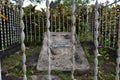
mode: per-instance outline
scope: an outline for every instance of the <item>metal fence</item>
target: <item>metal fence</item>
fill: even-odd
[[[117,1],[118,0],[114,0],[116,1],[114,2],[110,4],[107,2],[103,5],[101,3],[99,10],[100,16],[99,17],[100,25],[99,29],[100,35],[99,39],[100,43],[100,45],[104,45],[103,46],[108,48],[117,49],[118,45],[117,47],[118,35],[118,28],[119,24],[118,26],[119,20],[118,19],[120,18],[118,18],[120,15],[120,2],[119,4],[120,0]]]
[[[9,5],[6,3],[2,5],[0,5],[0,16],[1,14],[0,23],[0,50],[5,50],[11,47],[18,45],[20,42],[20,21],[19,12],[19,8],[16,6],[10,5],[9,3]]]
[[[24,10],[26,14],[27,13],[24,17],[25,27],[26,38],[26,42],[30,43],[29,42],[33,43],[32,42],[36,43],[39,42],[37,43],[41,42],[44,36],[44,32],[46,32],[46,26],[45,21],[46,23],[46,17],[45,12],[44,10],[40,11],[34,9],[34,6],[29,6],[29,8],[25,8]],[[57,10],[60,8],[58,7],[59,8],[55,10],[57,11],[55,11],[51,9],[50,10],[50,15],[51,13],[50,20],[51,23],[50,32],[71,32],[72,25],[71,18],[71,12],[69,11],[70,12],[65,11],[61,11]],[[84,39],[82,38],[87,35],[84,34],[87,34],[88,30],[88,28],[90,29],[89,32],[92,32],[94,29],[93,30],[94,26],[93,28],[94,23],[93,22],[94,20],[92,20],[92,24],[89,27],[90,22],[91,23],[90,20],[87,19],[87,17],[93,17],[93,19],[94,19],[94,15],[91,14],[93,14],[92,12],[90,13],[89,11],[88,15],[86,10],[87,8],[86,6],[83,8],[78,9],[77,13],[76,14],[76,32],[80,39]],[[82,9],[85,12],[83,13],[82,14]],[[92,35],[92,39],[93,41],[93,37]],[[89,22],[87,22],[88,20]],[[92,30],[91,28],[92,26]]]
[[[106,5],[98,5],[98,4],[90,6],[89,8],[86,7],[78,9],[78,10],[75,15],[76,17],[76,33],[80,39],[80,41],[88,40],[95,41],[96,48],[95,61],[95,69],[96,75],[98,71],[98,58],[97,60],[98,54],[98,45],[102,45],[103,46],[107,48],[110,48],[117,49],[118,46],[119,48],[120,47],[119,44],[117,45],[119,34],[120,34],[118,30],[120,25],[120,20],[118,20],[120,15],[120,5],[118,4],[120,0],[113,2],[115,3],[110,4],[106,3]],[[24,8],[25,13],[24,18],[25,27],[25,31],[23,26],[21,31],[20,24],[20,19],[21,21],[23,17],[22,16],[23,12],[20,16],[20,8],[22,12],[22,7],[21,7],[14,5],[14,6],[10,4],[5,3],[1,5],[0,6],[0,17],[1,15],[0,22],[0,50],[3,51],[11,47],[11,46],[15,46],[19,44],[20,42],[20,32],[24,32],[23,33],[25,32],[26,36],[25,40],[26,44],[29,43],[34,44],[41,43],[44,36],[44,32],[46,32],[46,15],[44,10],[40,11],[35,10],[33,7],[28,8]],[[71,20],[71,12],[66,12],[62,11],[56,12],[54,10],[50,10],[51,14],[50,19],[51,25],[50,32],[71,32],[72,23]],[[115,77],[118,77],[119,71],[119,50],[120,50],[118,47],[118,52],[117,65],[116,70],[117,76]],[[95,74],[95,80],[97,80],[97,75],[96,76]],[[98,39],[98,32],[99,34],[99,41],[96,39]],[[23,48],[23,52],[25,55],[25,51]],[[24,39],[21,39],[21,41],[23,40],[24,42]],[[98,31],[98,27],[99,25],[99,30]],[[21,37],[24,38],[24,35]],[[98,22],[99,23],[101,24],[98,25]],[[25,62],[24,60],[24,64],[25,66]],[[118,80],[120,79],[115,79]],[[99,16],[98,14],[99,12]]]
[[[99,15],[100,13],[99,19],[100,23],[99,32],[100,33],[99,40],[100,44],[98,44],[108,48],[116,49],[117,47],[117,42],[118,30],[117,32],[118,26],[118,16],[120,15],[119,11],[120,7],[120,5],[116,3],[119,3],[119,0],[118,2],[110,4],[106,3],[106,5],[99,4]],[[42,41],[44,32],[46,32],[46,27],[45,21],[46,23],[46,18],[45,11],[38,11],[33,9],[32,6],[28,9],[30,10],[27,10],[28,14],[25,15],[24,18],[26,28],[25,29],[26,37],[26,41],[29,42],[40,42]],[[77,9],[76,16],[76,32],[80,40],[80,41],[89,40],[87,41],[92,41],[94,40],[94,36],[95,20],[95,7],[96,6],[92,5],[91,6],[87,8],[86,6],[79,9]],[[64,12],[63,11],[59,12],[56,9],[56,12],[52,10],[50,10],[51,14],[50,18],[51,26],[50,28],[51,32],[70,32],[71,30],[71,24],[72,26],[71,19],[71,13],[67,12],[68,11]],[[87,10],[88,8],[88,12]],[[115,5],[116,4],[118,5]]]
[[[1,5],[0,6],[1,7],[0,14],[6,17],[4,18],[0,18],[0,41],[0,50],[7,49],[10,47],[20,43],[20,30],[21,32],[20,25],[20,15],[19,6],[14,5],[6,3],[5,3]],[[116,49],[117,47],[117,42],[118,30],[117,32],[118,26],[118,16],[120,15],[119,10],[120,12],[120,5],[116,3],[119,3],[119,1],[118,1],[111,4],[106,3],[105,5],[99,5],[99,15],[100,13],[99,19],[100,23],[99,32],[100,33],[99,40],[100,44],[98,45],[101,45],[105,47]],[[46,32],[46,26],[45,21],[46,23],[46,18],[45,11],[43,10],[39,11],[35,10],[34,6],[29,6],[28,8],[24,8],[25,14],[24,16],[25,28],[26,39],[25,42],[33,44],[40,43],[41,43],[44,36],[44,32]],[[94,39],[94,31],[95,25],[94,27],[95,17],[94,18],[95,14],[94,8],[96,6],[92,5],[88,7],[86,6],[82,7],[76,10],[76,32],[80,40],[80,41],[89,40],[93,41]],[[69,10],[68,12],[57,10],[59,9],[54,10],[50,9],[51,17],[50,15],[51,29],[50,27],[51,32],[70,32],[72,23],[71,22],[71,14]],[[33,42],[35,43],[32,43]]]

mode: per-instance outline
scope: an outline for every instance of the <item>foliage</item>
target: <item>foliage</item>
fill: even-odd
[[[23,63],[22,62],[22,53],[23,52],[19,51],[17,52],[13,55],[11,55],[5,58],[5,60],[3,60],[2,65],[2,70],[7,72],[7,74],[5,75],[11,76],[15,76],[19,78],[21,78],[23,76],[22,67]],[[38,53],[39,53],[40,47],[41,46],[37,46],[33,47],[34,46],[28,48],[27,46],[26,50],[26,54],[27,58],[32,55]],[[31,77],[32,73],[33,75],[36,69],[36,67],[34,66],[27,66],[27,72],[28,80],[30,80],[30,75]]]
[[[17,76],[18,78],[18,76],[21,77],[22,75],[21,76],[22,72],[21,69],[22,69],[21,65],[22,67],[22,62],[21,57],[23,57],[19,54],[14,54],[16,55],[11,55],[11,56],[6,58],[3,62],[2,65],[3,65],[3,69],[7,69],[7,73],[8,71],[7,75]],[[6,64],[7,64],[7,65],[6,66]]]
[[[33,3],[41,3],[45,0],[28,0],[31,1]],[[21,0],[12,0],[15,1],[17,3],[21,2],[19,1]],[[22,0],[24,1],[26,0]]]
[[[102,46],[99,46],[99,50],[100,54],[101,54],[103,55],[98,57],[99,64],[98,62],[99,66],[98,65],[99,69],[99,73],[98,78],[101,80],[114,80],[115,78],[115,62],[116,61],[112,62],[112,59],[115,59],[115,57],[110,58],[108,55],[107,50],[107,49]],[[78,80],[80,79],[81,80],[86,80],[88,79],[91,80],[94,78],[88,78],[89,75],[92,75],[93,77],[94,73],[93,71],[94,69],[94,60],[95,58],[93,54],[95,53],[92,53],[91,55],[92,49],[91,51],[91,47],[95,46],[89,43],[91,42],[85,42],[82,44],[86,55],[87,55],[87,58],[89,62],[91,67],[90,66],[90,70],[86,73],[91,73],[89,74],[88,74],[87,79],[86,79],[79,78]]]
[[[5,16],[1,14],[0,15],[0,16],[2,19],[7,20],[6,16]]]
[[[54,2],[56,6],[63,5],[66,9],[70,10],[68,9],[71,9],[72,4],[71,6],[72,3],[71,0],[55,0],[55,2]],[[77,9],[81,7],[81,6],[85,6],[91,1],[89,0],[76,0],[76,5]]]

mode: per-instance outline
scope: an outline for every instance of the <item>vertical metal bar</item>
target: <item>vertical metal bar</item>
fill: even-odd
[[[11,5],[10,8],[10,15],[9,13],[10,17],[10,36],[11,46],[13,42],[12,31],[12,14]]]
[[[50,44],[50,36],[51,36],[50,32],[49,28],[50,30],[50,19],[49,21],[50,16],[50,12],[48,6],[49,8],[49,0],[46,0],[46,8],[47,6],[46,11],[46,15],[47,19],[46,23],[47,27],[47,45],[48,59],[48,79],[51,80],[52,80],[51,77],[51,57]]]
[[[87,6],[87,31],[86,29],[87,35],[87,40],[89,40],[89,32],[88,34],[89,30],[89,25],[88,14],[88,4]]]
[[[17,6],[17,10],[16,19],[16,26],[17,24],[16,28],[17,34],[16,33],[17,39],[17,43],[19,43],[19,10]]]
[[[106,0],[106,3],[105,14],[106,12],[105,17],[105,47],[109,46],[107,44],[108,40],[107,36],[108,38],[107,34],[108,24],[107,26],[108,22],[108,21],[107,17],[108,19],[108,14],[107,10],[108,0]]]
[[[3,25],[1,17],[0,19],[0,28],[1,36],[0,34],[1,38],[1,44],[2,50],[4,50],[4,46],[3,37]],[[2,14],[3,5],[0,5],[1,10],[0,8],[0,14]],[[1,2],[0,1],[0,3],[1,3]]]
[[[18,8],[17,7],[19,6],[16,6],[16,15],[15,13],[16,17],[15,16],[16,24],[16,44],[18,44],[18,17],[17,16],[18,12]]]
[[[79,13],[78,20],[78,32],[79,38],[80,40],[80,36],[81,32],[80,34],[81,30],[80,21],[80,15]]]
[[[10,12],[9,14],[10,10],[10,6],[9,5],[7,10],[8,14],[8,23],[7,21],[8,25],[6,26],[8,26],[7,30],[8,28],[8,41],[9,39],[8,44],[9,47],[11,43],[10,42]]]
[[[94,15],[92,15],[92,33],[94,34],[94,30],[95,26],[94,27],[95,20],[94,19]],[[94,11],[92,11],[92,14],[94,14]],[[94,35],[93,36],[93,41],[94,39]]]
[[[112,24],[111,17],[111,10],[109,16],[110,14],[109,18],[110,16],[109,23],[109,49],[111,46],[111,35],[112,31],[110,30],[112,29],[111,26],[112,28],[111,22]]]
[[[17,29],[17,5],[15,9],[16,10],[15,15],[15,39],[16,37],[15,41],[16,39],[16,45],[17,43],[17,32],[18,34]]]
[[[118,56],[116,60],[117,65],[116,68],[116,79],[114,80],[120,80],[120,75],[119,77],[120,73],[120,65],[119,67],[120,63],[120,17],[119,15],[119,19],[118,30],[118,40],[117,45],[118,43],[117,56]]]
[[[3,28],[2,23],[2,19],[0,17],[0,30],[1,36],[0,34],[1,38],[1,45],[2,51],[4,51],[4,47],[3,36]],[[2,67],[1,62],[1,58],[3,57],[0,57],[0,80],[2,80],[2,76],[1,72],[2,70],[1,65]],[[2,14],[2,10],[3,6],[1,5],[0,6],[1,10],[0,8],[0,14]],[[1,4],[1,1],[0,3]]]
[[[59,24],[59,28],[58,31],[61,32],[60,30],[61,30],[60,18],[60,13],[58,13],[59,22],[58,26]]]
[[[103,12],[104,14],[103,10],[104,10],[102,7],[102,10],[101,21],[102,19],[101,26],[102,29],[101,36],[102,34],[101,39],[102,40],[101,44],[104,45],[104,24],[103,26],[104,22],[104,16]]]
[[[12,25],[13,29],[12,27],[13,31],[13,44],[15,44],[15,27],[14,22],[15,24],[14,18],[15,14],[14,16],[14,6],[13,8],[13,12],[12,15],[13,13],[12,19],[13,23],[12,21],[13,27]]]
[[[3,27],[4,34],[4,48],[7,48],[7,44],[6,31],[6,22],[4,18],[3,22],[4,26],[3,24],[4,28]],[[5,4],[3,7],[3,15],[6,16],[5,13]]]
[[[68,16],[66,17],[67,19],[67,33],[68,31]]]
[[[100,17],[99,15],[99,22],[100,20],[99,25],[100,23],[99,28],[99,32],[101,35],[101,4],[99,7],[99,13]],[[98,41],[101,43],[101,37],[99,37]]]
[[[14,32],[15,40],[15,45],[17,43],[16,36],[17,32],[16,31],[16,26],[17,28],[16,23],[16,8],[15,6],[14,17],[14,28],[15,28]]]
[[[88,22],[88,18],[89,20],[88,15],[88,4],[87,7],[87,24]]]
[[[13,45],[15,40],[14,39],[14,10],[12,5],[12,32],[13,40]]]
[[[5,46],[4,48],[4,43],[3,39],[4,41],[3,36],[3,25],[1,17],[0,20],[0,28],[1,36],[0,34],[1,38],[1,45],[3,53],[4,51]],[[1,74],[2,70],[1,59],[3,57],[0,57],[0,80],[2,80],[2,72]],[[0,5],[1,10],[0,8],[0,14],[2,14],[2,10],[4,6],[2,5]],[[0,4],[2,3],[1,1]]]
[[[85,24],[84,15],[85,14],[82,14],[83,18],[82,16],[83,24]],[[85,28],[84,26],[83,29],[84,33],[86,33]]]
[[[30,7],[30,41],[32,42],[32,26],[31,22],[32,24],[31,18],[32,14],[31,13],[32,12]]]
[[[68,18],[68,32],[71,32],[72,22],[69,18],[71,17],[69,15]]]
[[[18,37],[17,35],[18,40],[18,44],[19,43],[21,42],[20,37],[20,30],[21,32],[20,25],[20,10],[18,6],[18,15],[17,13],[18,21],[17,19],[18,30],[17,28],[18,34],[17,33]]]
[[[75,80],[74,76],[75,66],[75,54],[76,48],[75,50],[76,39],[75,41],[76,37],[75,39],[76,29],[76,18],[75,14],[76,6],[76,0],[72,0],[72,13],[71,11],[72,15],[71,18],[72,24],[71,28],[72,27],[71,31],[72,29],[72,54],[73,52],[72,61],[72,75],[71,76],[73,80]]]
[[[55,33],[56,31],[57,26],[56,23],[56,11],[55,13]]]
[[[98,48],[99,44],[98,39],[99,34],[98,30],[99,26],[98,17],[99,17],[98,8],[98,0],[96,0],[95,7],[95,27],[94,31],[95,29],[94,34],[94,38],[95,50],[95,54],[94,65],[95,63],[94,72],[94,80],[98,80],[98,59],[99,53]]]
[[[52,14],[50,18],[51,18],[51,32],[53,32],[53,20],[52,22],[53,18],[52,20]]]
[[[41,30],[40,32],[40,14],[38,12],[38,21],[39,33],[39,41],[41,41],[41,39],[40,36],[41,38],[40,34]]]
[[[105,19],[106,18],[104,13],[103,17],[103,44],[105,47],[105,39],[106,35],[105,37],[106,34],[105,29],[106,31],[106,26],[105,22],[106,24]],[[105,13],[105,9],[104,10],[103,14],[104,12]]]
[[[12,44],[11,41],[11,16],[10,5],[9,6],[8,12],[9,18],[8,17],[9,23],[9,36],[10,46]]]
[[[2,80],[2,74],[1,71],[2,73],[2,68],[1,59],[0,57],[0,80]]]
[[[13,31],[13,5],[11,5],[11,32],[12,44],[13,46],[14,42]]]
[[[5,43],[6,49],[8,47],[7,34],[7,20],[3,21],[5,22]],[[7,16],[6,11],[7,6],[6,5],[4,10],[6,18],[7,18],[6,14]]]
[[[114,28],[113,35],[114,33],[113,40],[113,48],[115,48],[116,36],[116,21],[117,23],[116,18],[117,17],[116,13],[117,15],[116,10],[117,5],[116,4],[117,0],[115,0],[115,11],[114,16],[115,14],[114,21]]]
[[[26,23],[25,22],[26,26],[26,33],[27,43],[28,41],[28,24],[27,15],[25,15],[25,19]]]
[[[34,12],[34,36],[35,40],[34,38],[36,44],[36,21],[35,10]]]
[[[16,6],[14,9],[14,35],[15,45],[17,43],[16,36],[17,32],[16,31],[17,28],[15,27],[17,27],[16,22]]]
[[[19,13],[18,18],[19,16],[18,20],[19,18],[19,35],[18,38],[19,36],[19,41],[21,44],[21,37],[20,39],[21,33],[21,9],[19,7]]]
[[[15,44],[15,19],[14,21],[15,14],[14,16],[15,10],[14,12],[15,8],[13,6],[13,15],[12,19],[13,23],[12,21],[13,25],[13,44]]]
[[[23,61],[23,74],[24,72],[23,76],[23,80],[27,80],[26,71],[27,71],[26,66],[26,60],[25,47],[24,41],[25,39],[24,26],[25,28],[23,20],[24,12],[22,8],[23,4],[23,0],[20,0],[20,20],[21,34],[21,48],[23,55],[22,59]]]
[[[44,15],[42,15],[42,22],[43,34],[45,32],[44,29]]]
[[[18,26],[17,23],[18,25],[17,21],[18,17],[17,19],[18,8],[16,6],[16,12],[15,16],[16,28],[16,41],[18,45],[18,31],[17,28],[18,30]]]
[[[8,21],[9,15],[8,17],[9,11],[8,10],[9,6],[6,7],[6,11],[7,23],[7,45],[9,46],[10,45],[9,38],[10,40],[9,35],[9,21],[8,23],[9,19]]]
[[[63,32],[65,32],[64,20],[64,12],[62,18],[63,16],[63,23],[62,21],[63,25]]]

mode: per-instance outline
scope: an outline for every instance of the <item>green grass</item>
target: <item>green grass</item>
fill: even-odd
[[[5,58],[5,60],[3,60],[2,65],[2,69],[6,71],[8,74],[8,75],[13,76],[19,77],[19,78],[23,76],[22,65],[23,64],[22,61],[22,54],[21,50],[19,51],[13,55],[8,56],[10,57]],[[30,53],[35,53],[40,51],[40,47],[38,46],[36,47],[30,47],[27,49],[26,50],[25,54],[26,52],[26,56],[30,56],[32,54]],[[29,66],[31,67],[27,67],[27,75],[29,76],[33,74],[34,74],[34,72],[36,68],[37,67]]]
[[[17,53],[17,54],[12,55],[8,57],[3,61],[2,66],[3,64],[2,68],[5,70],[7,70],[8,74],[14,76],[18,77],[22,77],[23,76],[22,65],[22,52],[20,51],[18,52]],[[111,59],[110,57],[108,61],[106,61],[108,57],[106,56],[102,56],[98,58],[99,60],[99,80],[115,80],[115,71],[113,70],[109,70],[109,72],[103,68],[106,66],[106,65],[102,64],[106,62],[106,64],[110,64]],[[94,55],[91,55],[89,51],[90,47],[89,45],[85,44],[84,46],[84,50],[87,57],[88,61],[90,65],[90,69],[86,74],[80,75],[79,76],[79,72],[76,76],[75,74],[75,78],[77,78],[77,80],[93,80],[94,74]],[[52,71],[52,74],[55,75],[59,76],[61,79],[62,80],[71,80],[71,72],[68,73],[60,71]],[[26,55],[29,56],[32,54],[30,53],[39,53],[40,51],[40,47],[38,46],[32,46],[34,47],[30,47],[26,49]],[[36,68],[37,67],[29,66],[31,67],[27,67],[27,72],[28,80],[30,80],[29,76],[35,74]],[[106,54],[106,49],[101,49],[99,50],[102,55],[106,55],[107,53]],[[44,71],[40,74],[47,74],[47,71]],[[109,68],[109,65],[107,65],[108,66]],[[87,74],[87,78],[86,76]]]

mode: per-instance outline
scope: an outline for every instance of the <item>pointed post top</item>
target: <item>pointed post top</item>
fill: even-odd
[[[107,6],[109,4],[109,0],[106,0],[105,4],[106,3]]]
[[[72,0],[74,2],[77,0]]]
[[[95,4],[95,8],[98,9],[98,0],[96,0]]]
[[[96,0],[95,6],[96,5],[98,5],[98,0]]]
[[[49,0],[46,0],[46,6],[48,9],[49,5]]]
[[[115,0],[115,6],[117,6],[117,0]]]
[[[23,6],[23,0],[19,0],[21,1],[19,2],[21,7]]]

